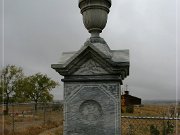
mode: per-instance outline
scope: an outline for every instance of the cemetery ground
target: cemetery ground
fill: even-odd
[[[36,112],[33,108],[35,107],[31,104],[25,104],[21,105],[18,104],[14,105],[10,105],[9,108],[9,115],[2,115],[2,105],[1,108],[1,114],[2,118],[0,120],[0,125],[3,125],[4,123],[4,127],[1,127],[0,132],[1,135],[3,133],[2,128],[4,129],[4,135],[58,135],[62,134],[63,128],[62,130],[63,120],[63,115],[62,110],[57,110],[60,109],[56,107],[54,108],[51,106],[45,105],[47,106],[41,105],[39,106],[37,111]]]
[[[45,105],[47,106],[41,105],[39,106],[37,111],[33,110],[33,105],[29,104],[23,104],[21,105],[18,104],[14,105],[10,105],[10,111],[9,115],[3,115],[2,113],[3,109],[1,105],[0,110],[0,115],[2,116],[0,120],[0,125],[5,125],[0,127],[0,134],[3,134],[2,128],[4,128],[4,135],[63,135],[63,113],[62,109],[56,106],[52,108],[52,105]],[[180,120],[174,118],[179,118],[178,113],[178,109],[180,106],[171,105],[167,104],[159,105],[152,105],[148,104],[148,105],[135,106],[133,113],[122,113],[121,123],[122,125],[122,135],[180,135]]]

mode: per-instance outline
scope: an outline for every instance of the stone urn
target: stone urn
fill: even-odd
[[[79,8],[81,9],[81,13],[83,17],[83,22],[86,28],[91,34],[91,38],[100,38],[99,35],[105,27],[107,22],[107,19],[110,7],[111,7],[111,0],[79,0]]]

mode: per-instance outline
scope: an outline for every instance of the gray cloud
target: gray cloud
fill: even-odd
[[[105,29],[101,35],[107,42],[111,49],[130,49],[130,60],[131,64],[130,71],[130,76],[124,80],[124,83],[129,85],[129,89],[133,95],[141,97],[143,99],[174,99],[176,95],[176,13],[176,0],[170,0],[122,0],[118,1],[113,0],[108,22]],[[55,80],[60,82],[61,77],[52,69],[50,68],[50,64],[58,62],[63,51],[77,51],[89,36],[88,31],[83,27],[82,19],[78,5],[78,0],[74,1],[52,0],[5,0],[5,42],[4,46],[5,60],[5,64],[15,64],[23,67],[26,74],[32,74],[38,72],[46,73]],[[61,86],[53,91],[55,98],[63,98],[63,82]]]

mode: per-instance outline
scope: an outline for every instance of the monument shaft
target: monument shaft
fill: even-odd
[[[65,90],[64,115],[65,120],[64,131],[64,135],[118,135],[120,132],[119,123],[120,125],[120,117],[119,113],[120,109],[120,83],[115,81],[110,82],[102,81],[98,82],[94,81],[86,82],[79,82],[73,81],[75,82],[65,82],[64,86]]]

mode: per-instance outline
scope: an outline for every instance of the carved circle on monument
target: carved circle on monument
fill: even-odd
[[[98,121],[97,120],[101,118],[102,114],[102,108],[101,106],[97,101],[93,100],[88,100],[84,101],[81,105],[80,104],[79,111],[82,117],[83,121],[90,123],[94,123]]]

